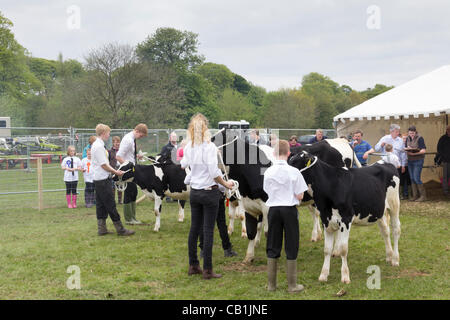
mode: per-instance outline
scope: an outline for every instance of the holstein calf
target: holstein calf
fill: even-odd
[[[141,188],[144,194],[155,202],[154,209],[156,218],[154,231],[159,231],[160,227],[160,219],[162,203],[165,196],[178,200],[179,208],[179,212],[178,221],[182,222],[184,219],[184,202],[180,204],[181,200],[185,201],[189,199],[190,188],[184,184],[184,179],[186,175],[186,171],[181,169],[180,165],[169,163],[156,163],[153,165],[133,165],[132,163],[126,162],[120,166],[120,170],[127,171],[120,180],[117,176],[113,178],[115,182],[120,182],[124,183],[133,181]]]
[[[315,156],[304,151],[291,157],[289,163],[302,171],[305,181],[312,186],[314,201],[320,213],[320,217],[324,227],[325,241],[324,248],[325,258],[319,281],[327,281],[330,268],[330,261],[336,234],[335,253],[341,256],[342,261],[341,274],[341,282],[350,284],[350,277],[347,260],[349,234],[352,223],[362,225],[369,225],[377,221],[385,242],[386,250],[386,261],[395,266],[399,265],[398,241],[400,236],[400,226],[399,215],[400,203],[398,190],[399,186],[399,177],[396,169],[392,164],[377,163],[368,167],[344,169],[330,166]],[[390,218],[393,232],[394,250],[391,246],[389,223]]]

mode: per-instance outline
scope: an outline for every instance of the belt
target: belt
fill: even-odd
[[[208,190],[206,191],[214,190],[219,188],[218,185],[214,185],[209,187],[201,189],[196,189],[192,188],[192,189],[197,191]]]

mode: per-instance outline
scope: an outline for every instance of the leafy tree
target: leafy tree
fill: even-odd
[[[257,116],[254,109],[254,105],[243,95],[237,91],[230,88],[224,90],[222,97],[218,100],[218,106],[220,110],[220,120],[226,120],[233,121],[246,120],[253,124],[256,122],[256,118]]]
[[[39,90],[42,85],[40,82],[30,71],[27,64],[27,52],[15,39],[14,35],[11,31],[13,23],[0,13],[0,94],[7,94],[17,98],[22,98],[27,93],[34,90]]]
[[[205,58],[197,53],[199,43],[197,34],[187,31],[182,31],[172,28],[158,28],[155,33],[150,36],[143,42],[139,44],[136,49],[137,54],[140,60],[164,65],[174,67],[177,69],[185,70],[190,69],[202,63]]]
[[[376,84],[374,88],[368,88],[360,93],[365,96],[366,99],[370,99],[393,88],[395,87],[393,86],[388,86],[380,84]]]
[[[247,95],[250,91],[252,89],[252,85],[243,77],[237,74],[234,74],[233,88],[239,92],[245,95]]]
[[[234,78],[234,74],[224,65],[212,63],[208,62],[203,64],[196,68],[196,72],[212,83],[219,93],[224,90],[233,86]]]

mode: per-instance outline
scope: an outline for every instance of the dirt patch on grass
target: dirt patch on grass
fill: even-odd
[[[232,262],[222,267],[224,271],[233,271],[242,273],[246,273],[251,272],[251,273],[260,272],[266,272],[267,266],[265,265],[261,265],[249,264],[242,262]]]
[[[431,274],[429,273],[424,272],[416,270],[412,270],[404,269],[397,275],[388,276],[385,278],[391,279],[408,278],[412,278],[426,276],[431,276]]]

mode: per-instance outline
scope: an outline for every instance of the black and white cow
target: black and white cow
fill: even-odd
[[[400,203],[398,190],[399,186],[399,180],[397,169],[391,164],[378,163],[367,167],[346,169],[333,167],[314,156],[304,151],[289,158],[289,163],[301,170],[306,182],[312,187],[314,201],[320,213],[320,217],[324,227],[325,239],[324,251],[325,255],[324,262],[319,281],[327,281],[330,268],[330,260],[332,253],[342,257],[341,279],[343,283],[350,283],[350,276],[347,262],[348,242],[351,225],[369,225],[377,221],[385,242],[386,250],[386,261],[395,266],[399,265],[398,241],[400,236],[400,226],[399,215]],[[391,222],[393,233],[394,249],[392,249],[390,237],[389,218]]]
[[[119,169],[126,172],[121,179],[114,177],[115,182],[119,181],[127,182],[132,181],[136,183],[147,197],[155,201],[154,210],[156,218],[154,231],[159,231],[161,222],[160,220],[163,198],[167,196],[178,201],[179,208],[178,221],[182,222],[184,219],[184,201],[189,199],[190,188],[183,183],[186,176],[188,169],[184,170],[178,165],[166,159],[162,159],[158,157],[153,165],[134,165],[128,162],[121,165]],[[183,202],[179,200],[184,200]]]
[[[291,148],[292,155],[305,151],[313,155],[318,156],[319,159],[334,167],[344,167],[349,168],[354,165],[357,167],[362,167],[354,152],[346,139],[340,138],[335,139],[325,139],[313,144],[308,144],[301,146]],[[302,205],[307,205],[313,220],[313,228],[311,237],[311,241],[315,242],[320,240],[322,237],[322,231],[320,225],[320,214],[316,207],[312,198],[312,191],[310,187],[308,191],[309,192],[305,193]]]

